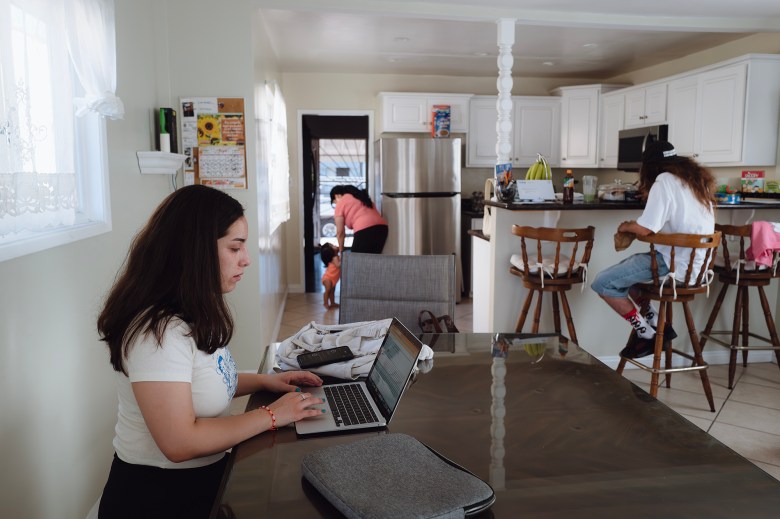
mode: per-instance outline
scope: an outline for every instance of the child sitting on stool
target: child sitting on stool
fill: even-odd
[[[335,301],[335,288],[340,278],[340,265],[341,261],[338,253],[338,249],[330,243],[326,243],[321,246],[321,258],[324,264],[327,268],[323,274],[321,280],[325,290],[323,297],[323,303],[326,308],[332,308],[340,306]]]

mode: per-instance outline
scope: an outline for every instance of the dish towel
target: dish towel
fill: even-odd
[[[775,251],[780,251],[780,223],[761,221],[752,223],[751,242],[750,246],[746,252],[746,256],[748,260],[754,260],[757,265],[761,265],[769,267],[774,267],[773,262],[775,258]]]
[[[378,351],[393,319],[384,320],[368,321],[330,325],[319,324],[313,321],[303,327],[295,334],[281,342],[276,352],[276,362],[283,371],[300,370],[296,357],[302,353],[317,351],[342,346],[348,346],[354,355],[352,360],[315,367],[309,370],[319,375],[330,376],[343,379],[354,379],[368,374]],[[423,345],[419,361],[433,358],[433,352],[429,346]]]

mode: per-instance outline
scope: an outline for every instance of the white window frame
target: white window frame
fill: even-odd
[[[75,119],[74,157],[76,178],[76,186],[79,204],[73,224],[42,231],[28,231],[0,237],[0,262],[56,247],[109,232],[112,228],[110,205],[106,128],[105,117],[93,112]]]

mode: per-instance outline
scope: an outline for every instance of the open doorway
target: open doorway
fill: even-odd
[[[369,142],[369,115],[302,115],[301,125],[302,147],[304,230],[304,267],[306,292],[322,292],[320,280],[324,267],[320,259],[320,246],[325,242],[336,243],[336,231],[333,219],[333,208],[330,203],[330,191],[333,186],[341,184],[350,184],[360,188],[368,188]],[[349,230],[344,247],[350,247],[352,237]]]

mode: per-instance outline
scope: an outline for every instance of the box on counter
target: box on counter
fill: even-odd
[[[433,105],[432,110],[432,137],[437,138],[446,138],[450,136],[451,113],[451,109],[450,105]]]
[[[742,170],[741,189],[742,193],[760,193],[764,192],[764,170]]]
[[[774,181],[766,180],[764,190],[765,193],[777,194],[780,193],[780,183],[777,182],[779,181]]]

